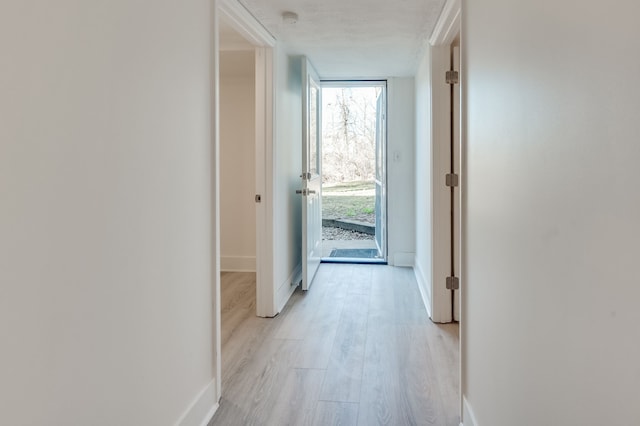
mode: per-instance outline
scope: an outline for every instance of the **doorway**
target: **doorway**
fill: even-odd
[[[214,167],[214,209],[221,209],[213,225],[213,245],[216,254],[212,266],[215,279],[214,298],[216,395],[218,399],[222,396],[222,377],[229,369],[222,359],[223,342],[237,324],[228,318],[237,318],[237,313],[243,312],[250,316],[272,317],[277,314],[273,282],[273,253],[269,248],[272,244],[272,225],[269,221],[273,186],[273,165],[268,159],[273,146],[273,50],[276,41],[239,3],[229,0],[221,0],[217,4],[214,28],[217,38],[213,44],[214,50],[212,72],[213,85],[216,94],[212,101],[214,142],[212,148]],[[232,162],[236,163],[238,170],[227,167]],[[242,238],[234,240],[239,233]],[[242,176],[234,175],[239,170]],[[235,110],[241,117],[235,117]],[[233,207],[225,213],[226,207]]]
[[[323,81],[322,86],[322,155],[322,261],[329,263],[386,263],[386,81]]]
[[[235,271],[247,271],[255,273],[256,289],[255,304],[256,316],[271,317],[277,314],[277,307],[274,301],[272,235],[273,225],[270,221],[273,204],[273,164],[270,157],[273,147],[273,48],[276,40],[237,2],[222,0],[218,6],[217,32],[219,37],[218,50],[218,71],[216,77],[222,97],[216,107],[220,119],[219,138],[216,147],[220,156],[220,188],[217,203],[221,210],[217,240],[220,245],[220,256],[217,260],[218,270]]]
[[[256,208],[254,199],[255,189],[255,160],[256,156],[255,141],[255,69],[254,52],[252,48],[241,50],[237,48],[234,50],[220,49],[220,147],[220,228],[221,272],[256,272]]]

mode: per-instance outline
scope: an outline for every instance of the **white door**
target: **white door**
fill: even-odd
[[[321,120],[320,116],[321,110],[321,98],[320,81],[317,74],[307,59],[304,57],[302,66],[303,78],[303,127],[302,150],[302,190],[298,191],[303,196],[302,207],[302,262],[303,266],[302,289],[307,291],[310,287],[321,261],[322,249],[321,179]]]

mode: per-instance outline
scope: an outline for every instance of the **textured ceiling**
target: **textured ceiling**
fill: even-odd
[[[294,53],[307,55],[322,78],[369,78],[399,76],[410,76],[414,74],[419,52],[430,35],[443,7],[444,0],[239,0],[279,41],[286,43]],[[281,14],[286,11],[295,12],[299,17],[296,24],[285,24]]]

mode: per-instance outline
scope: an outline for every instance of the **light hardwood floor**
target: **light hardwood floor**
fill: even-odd
[[[304,293],[298,288],[281,314],[271,320],[255,317],[255,274],[223,273],[222,280],[223,397],[217,413],[209,425],[435,425],[440,426],[459,425],[458,326],[454,324],[436,325],[427,316],[411,269],[374,265],[322,264],[310,290]]]

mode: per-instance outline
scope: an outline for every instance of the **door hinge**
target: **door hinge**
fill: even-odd
[[[448,174],[447,174],[445,178],[445,182],[447,187],[457,187],[459,184],[459,178],[457,174],[452,173]]]
[[[459,278],[454,276],[452,276],[446,278],[446,289],[451,290],[458,290],[459,288]]]
[[[310,180],[312,176],[311,173],[302,173],[300,176],[303,181],[308,180]]]
[[[459,75],[458,71],[452,70],[448,70],[450,71],[446,71],[446,83],[449,84],[458,84],[459,82]]]
[[[257,203],[261,203],[261,196],[260,194],[256,194],[255,197],[255,202]]]

